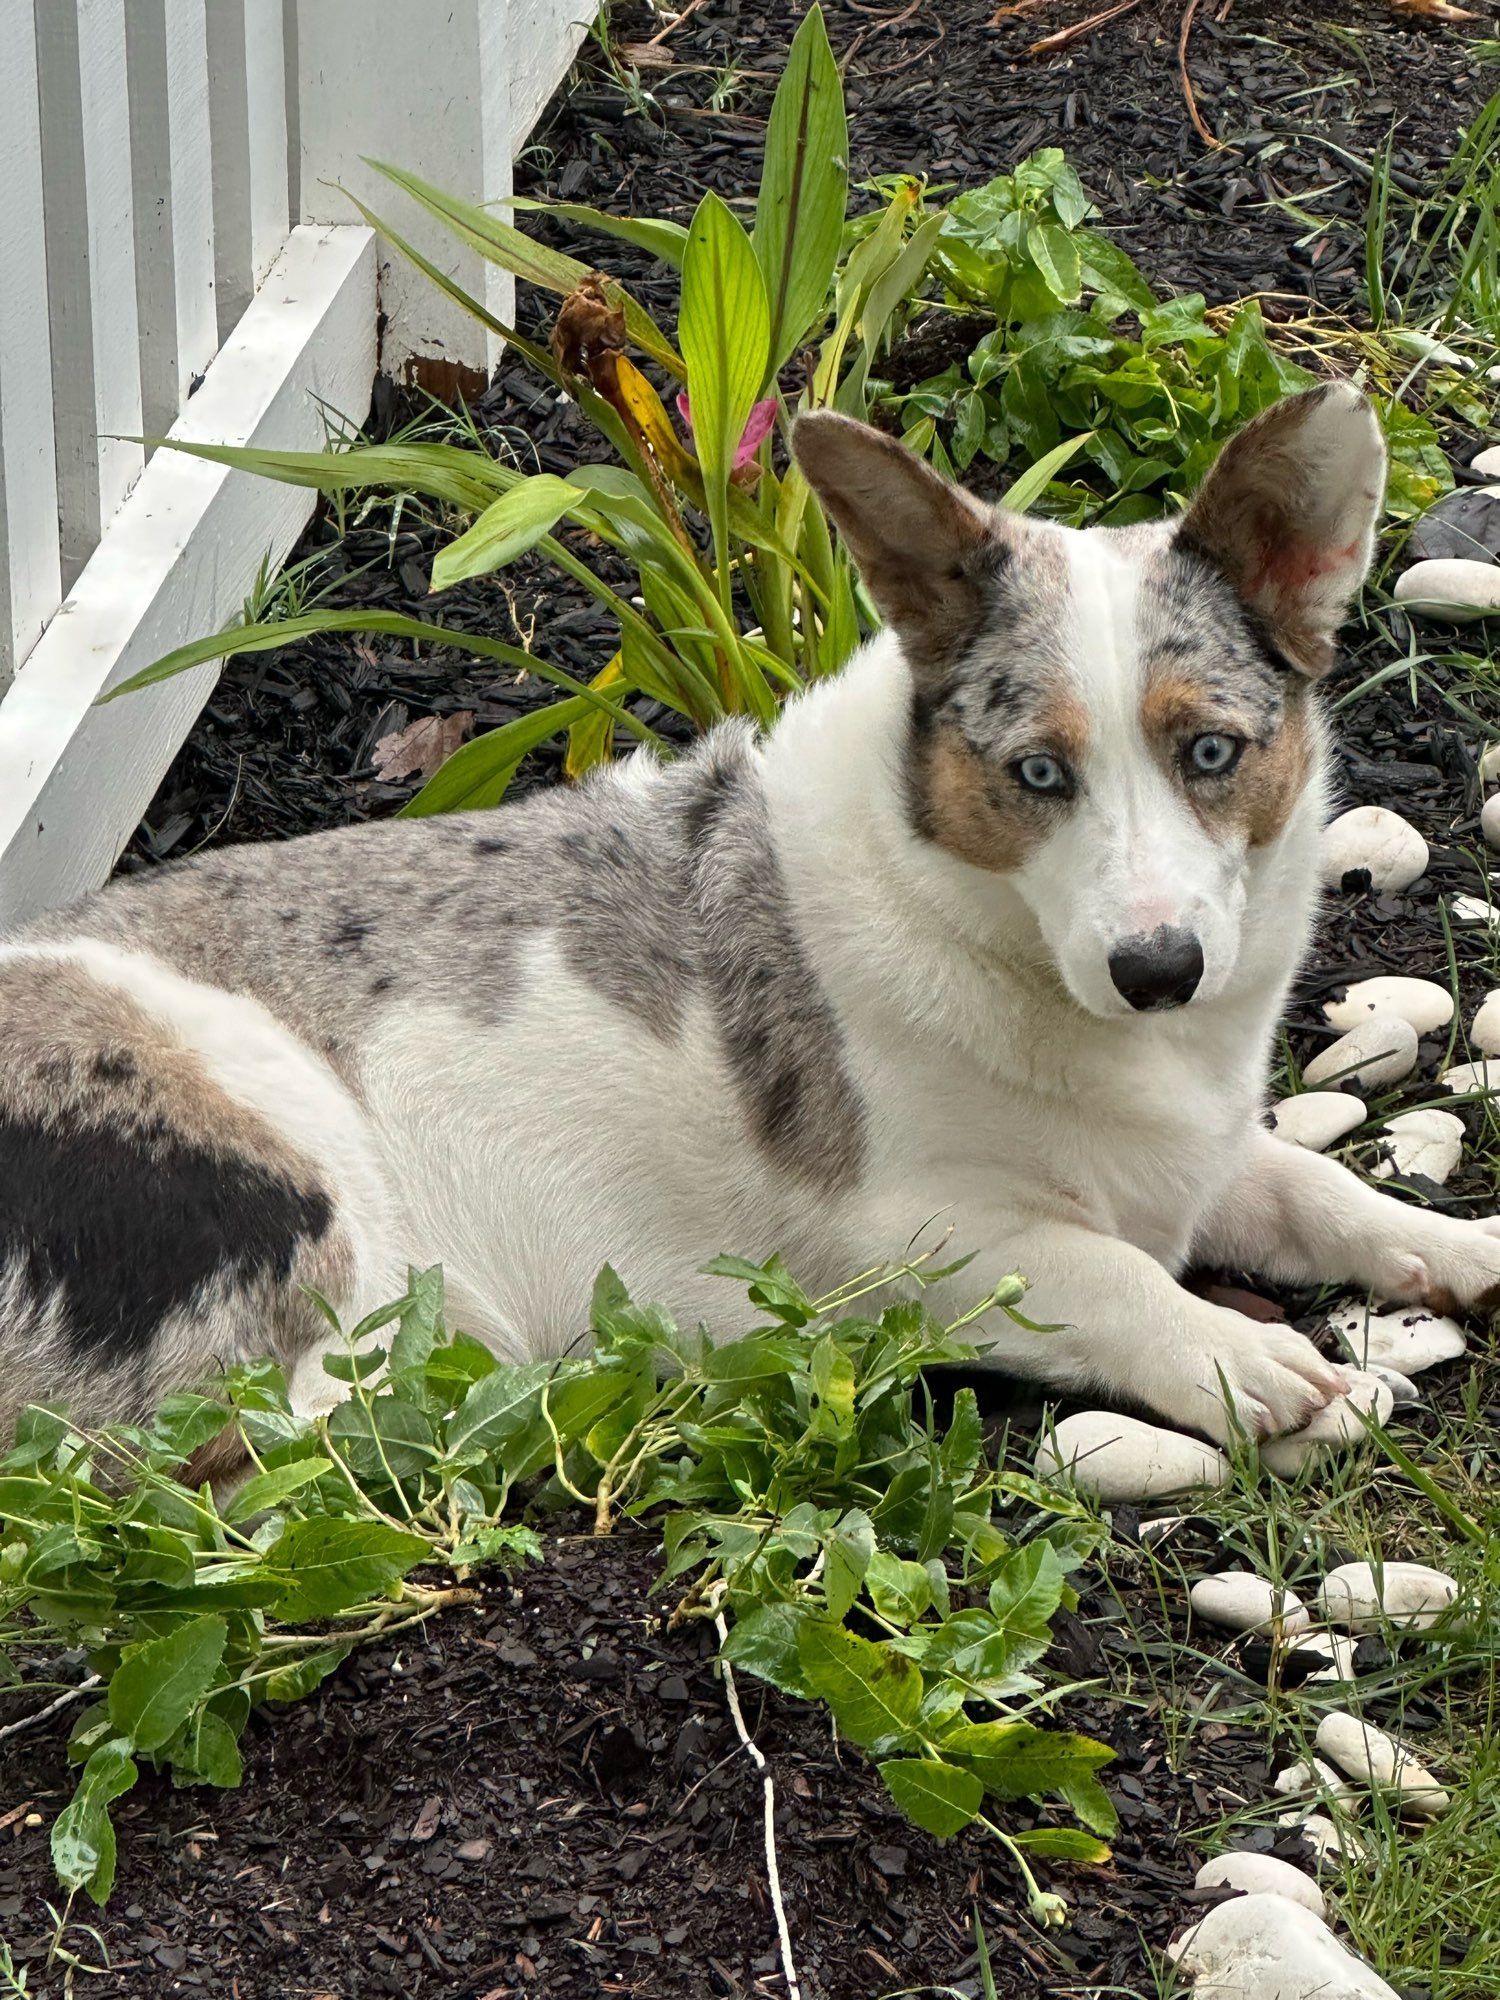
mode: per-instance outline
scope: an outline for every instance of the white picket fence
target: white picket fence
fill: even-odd
[[[383,209],[402,205],[361,159],[386,156],[471,199],[508,195],[511,161],[572,59],[596,0],[0,0],[0,925],[67,900],[104,880],[215,681],[212,666],[101,709],[98,696],[170,649],[229,621],[265,559],[282,560],[311,512],[311,496],[141,444],[142,436],[313,449],[324,439],[324,407],[362,421],[376,370],[470,381],[496,359],[488,336],[358,224],[339,183]],[[509,282],[407,209],[400,221],[428,256],[506,317]]]

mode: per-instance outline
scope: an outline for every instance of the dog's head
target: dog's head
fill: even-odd
[[[1060,976],[1078,1004],[1101,1016],[1172,1007],[1222,992],[1237,962],[1249,880],[1318,782],[1318,734],[1310,686],[1334,662],[1334,636],[1369,566],[1386,471],[1382,436],[1366,399],[1342,383],[1290,398],[1265,412],[1227,444],[1185,515],[1158,525],[1076,531],[991,508],[960,491],[891,438],[834,413],[805,414],[795,427],[795,456],[845,538],[872,595],[899,638],[914,684],[907,766],[911,819],[920,834],[970,865],[1006,875],[1033,913]]]

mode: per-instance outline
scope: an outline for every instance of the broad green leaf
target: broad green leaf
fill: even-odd
[[[693,218],[683,268],[678,336],[687,368],[695,451],[702,473],[719,561],[721,592],[728,611],[730,587],[727,489],[736,449],[765,376],[769,349],[769,313],[765,285],[749,237],[723,201],[712,192],[704,196]]]
[[[182,1735],[169,1751],[174,1785],[201,1783],[224,1789],[231,1789],[240,1785],[243,1769],[241,1752],[235,1735],[224,1719],[203,1707],[189,1721]]]
[[[1005,1632],[1046,1644],[1050,1638],[1050,1620],[1060,1604],[1065,1586],[1063,1567],[1054,1548],[1046,1540],[1037,1540],[1013,1552],[1004,1562],[989,1589],[989,1607]]]
[[[769,120],[753,238],[769,304],[769,350],[763,379],[769,381],[815,327],[825,307],[838,260],[847,203],[847,131],[840,74],[827,37],[820,5],[812,6],[794,37]]]
[[[179,1729],[215,1679],[226,1646],[228,1627],[222,1615],[201,1615],[159,1638],[126,1647],[110,1682],[108,1700],[110,1719],[115,1729],[138,1752],[152,1752],[162,1747]]]
[[[850,1509],[839,1521],[825,1542],[824,1590],[829,1611],[833,1618],[841,1621],[858,1597],[867,1569],[876,1551],[875,1530],[868,1514],[860,1509]]]
[[[487,1452],[532,1423],[538,1421],[543,1387],[559,1371],[556,1361],[540,1361],[499,1368],[474,1384],[448,1426],[446,1445],[451,1455],[476,1450]]]
[[[336,1669],[349,1654],[351,1647],[346,1644],[334,1644],[307,1655],[289,1666],[276,1669],[266,1677],[264,1693],[267,1700],[288,1702],[302,1698],[313,1690]]]
[[[279,1506],[281,1502],[333,1469],[332,1461],[321,1455],[296,1460],[253,1477],[234,1494],[223,1510],[226,1521],[237,1525],[265,1510]]]
[[[1026,248],[1059,305],[1072,304],[1081,294],[1081,269],[1079,252],[1069,231],[1056,223],[1036,223],[1027,231]]]
[[[787,1693],[806,1699],[813,1692],[801,1662],[797,1635],[808,1614],[787,1602],[755,1605],[737,1617],[720,1652],[722,1657]]]
[[[950,1479],[960,1484],[968,1480],[983,1460],[983,1423],[974,1389],[963,1386],[955,1395],[951,1417],[940,1447],[940,1457],[945,1472]]]
[[[950,1837],[972,1822],[981,1807],[984,1787],[974,1774],[941,1761],[924,1759],[901,1759],[884,1761],[879,1767],[881,1776],[894,1799],[909,1819],[925,1830],[940,1837]]]
[[[437,593],[463,580],[492,573],[536,546],[565,513],[586,507],[586,496],[568,480],[541,473],[516,486],[493,502],[468,530],[438,552],[432,569],[432,590]]]
[[[901,1624],[913,1624],[931,1607],[933,1586],[925,1564],[903,1560],[885,1550],[877,1550],[867,1565],[866,1583],[876,1610],[884,1617]]]
[[[983,1781],[986,1789],[1004,1800],[1060,1793],[1088,1825],[1104,1835],[1115,1831],[1116,1812],[1094,1773],[1115,1755],[1107,1746],[1075,1732],[1044,1730],[1026,1722],[1012,1721],[977,1724],[963,1723],[944,1733],[939,1744],[946,1756],[962,1759]]]
[[[811,1688],[827,1702],[839,1729],[854,1742],[866,1747],[885,1739],[903,1737],[916,1719],[922,1692],[922,1674],[913,1663],[890,1650],[826,1620],[807,1619],[798,1630],[798,1650],[803,1672]]]
[[[367,1488],[393,1481],[415,1480],[439,1456],[431,1420],[424,1411],[405,1398],[384,1393],[369,1399],[350,1398],[338,1405],[328,1420],[328,1436],[344,1461]]]
[[[98,1905],[104,1905],[113,1883],[116,1861],[116,1838],[107,1807],[135,1784],[139,1773],[126,1739],[117,1738],[101,1744],[89,1757],[72,1800],[54,1823],[50,1838],[52,1861],[59,1880],[70,1893],[84,1888]]]
[[[282,1584],[275,1606],[276,1615],[288,1623],[327,1618],[382,1593],[430,1553],[424,1538],[374,1521],[331,1518],[290,1521],[265,1558],[265,1566]]]
[[[811,1385],[815,1401],[814,1429],[818,1434],[838,1437],[847,1436],[853,1425],[855,1386],[855,1370],[852,1358],[829,1333],[819,1340],[813,1352],[810,1371]]]

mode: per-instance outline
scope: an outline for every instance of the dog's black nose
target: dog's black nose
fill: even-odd
[[[1189,1002],[1203,977],[1204,963],[1200,941],[1190,930],[1162,926],[1149,934],[1126,939],[1111,952],[1107,963],[1115,987],[1132,1008],[1141,1011],[1165,1010]]]

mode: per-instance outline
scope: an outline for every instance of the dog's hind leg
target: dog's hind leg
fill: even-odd
[[[308,1287],[355,1316],[373,1303],[383,1220],[380,1167],[359,1106],[325,1061],[253,1001],[190,982],[146,956],[87,946],[0,948],[0,1439],[29,1401],[60,1401],[85,1425],[143,1418],[169,1390],[209,1385],[233,1364],[269,1353],[290,1370],[330,1337]]]
[[[1488,1306],[1500,1299],[1500,1217],[1471,1222],[1443,1215],[1373,1189],[1342,1164],[1260,1130],[1253,1137],[1244,1168],[1199,1232],[1193,1251],[1200,1260],[1250,1270],[1292,1283],[1352,1283],[1389,1302],[1422,1304],[1444,1313]]]

